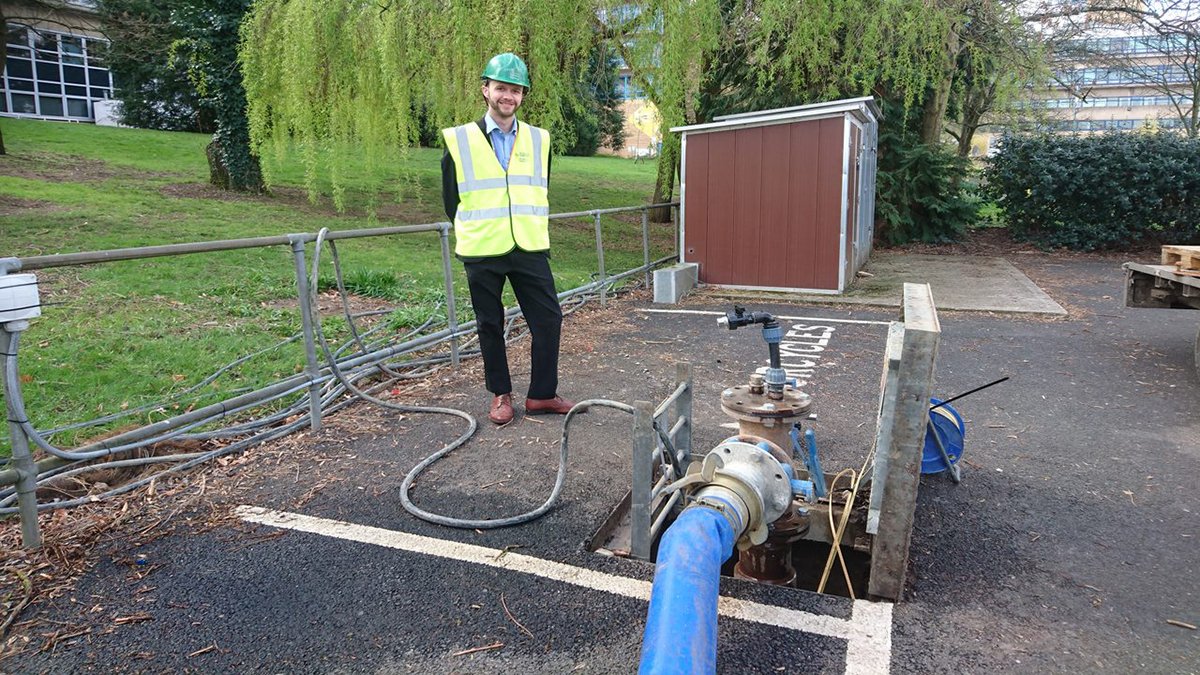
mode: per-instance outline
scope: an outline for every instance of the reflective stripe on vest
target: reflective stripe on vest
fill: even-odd
[[[443,136],[456,167],[459,203],[455,218],[456,254],[469,257],[485,257],[505,254],[516,247],[529,251],[547,250],[549,246],[548,227],[548,179],[544,172],[549,160],[549,135],[545,130],[523,123],[519,125],[507,172],[502,168],[485,136],[475,122],[443,130]]]

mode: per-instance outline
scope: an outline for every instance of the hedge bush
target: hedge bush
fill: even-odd
[[[1014,239],[1032,242],[1042,247],[1087,250],[1167,243],[1185,244],[1200,241],[1200,140],[1171,133],[1117,133],[1087,136],[1045,135],[1010,135],[1001,140],[998,153],[989,160],[985,173],[987,194],[1003,208]]]

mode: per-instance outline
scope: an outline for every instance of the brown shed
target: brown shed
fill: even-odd
[[[872,246],[879,109],[871,96],[795,107],[718,117],[711,123],[672,128],[682,134],[680,262],[699,264],[699,282],[735,288],[841,293],[866,261]]]

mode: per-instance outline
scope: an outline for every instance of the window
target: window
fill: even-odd
[[[3,90],[0,94],[0,112],[72,119],[92,120],[91,100],[111,99],[113,86],[111,74],[102,64],[107,43],[101,39],[35,29],[25,26],[10,24],[6,33],[7,60],[2,82]]]

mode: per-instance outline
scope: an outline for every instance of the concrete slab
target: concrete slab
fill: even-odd
[[[821,303],[855,304],[899,307],[902,303],[903,286],[904,282],[927,283],[931,286],[935,302],[940,310],[965,310],[1058,315],[1067,315],[1066,311],[1022,272],[1003,258],[987,256],[963,256],[892,253],[884,251],[873,253],[864,270],[866,274],[855,280],[848,291],[841,295],[780,294],[708,288],[705,295],[728,297],[753,297]]]

